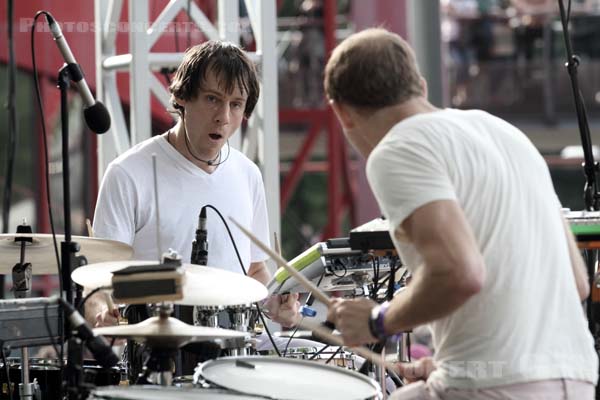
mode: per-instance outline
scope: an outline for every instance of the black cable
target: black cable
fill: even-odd
[[[380,276],[379,273],[380,271],[379,266],[379,262],[378,258],[377,258],[371,254],[369,254],[373,269],[373,283],[372,290],[370,296],[371,300],[376,300],[377,296],[377,294],[380,288],[380,284],[379,280]]]
[[[394,296],[395,286],[395,275],[397,270],[396,267],[396,263],[394,259],[390,257],[389,262],[389,267],[390,271],[388,276],[387,278],[388,284],[387,289],[386,298],[387,302],[392,300]],[[382,287],[383,285],[385,283],[382,283]]]
[[[8,8],[7,14],[8,26],[8,51],[9,55],[8,68],[8,87],[7,100],[8,122],[8,146],[6,147],[7,157],[7,164],[4,193],[3,195],[2,218],[2,233],[8,233],[13,180],[18,142],[18,129],[15,104],[15,88],[16,70],[14,44],[13,30],[14,11],[13,0],[8,0],[7,4]],[[2,286],[0,290],[4,298],[4,278],[2,275]]]
[[[206,163],[209,166],[213,166],[215,167],[222,164],[227,161],[230,155],[230,147],[228,139],[227,141],[227,154],[224,159],[221,159],[221,150],[219,150],[219,154],[212,160],[205,160],[195,155],[192,149],[193,145],[190,142],[185,124],[185,113],[182,112],[181,114],[183,121],[183,128],[186,147],[191,156],[198,161]],[[218,159],[218,162],[214,162]]]
[[[341,265],[343,268],[343,273],[342,275],[338,275],[335,268],[332,268],[332,271],[331,271],[334,276],[338,278],[342,278],[346,276],[347,274],[347,266],[339,259],[335,259],[334,261],[334,265]]]
[[[94,289],[84,297],[78,307],[78,312],[82,314],[83,314],[84,310],[85,304],[93,295],[102,290],[107,290],[113,288],[109,286],[102,286]]]
[[[314,360],[317,357],[325,350],[331,346],[329,344],[325,344],[325,346],[323,347],[314,354],[309,358],[308,357],[308,361]]]
[[[0,342],[2,361],[4,366],[6,377],[8,392],[8,400],[12,400],[12,390],[10,378],[10,370],[8,365],[6,356],[5,351],[4,342]]]
[[[226,221],[218,209],[213,206],[209,204],[203,207],[209,208],[215,211],[218,215],[222,221],[227,231],[239,262],[241,268],[245,276],[247,276],[247,272],[244,266],[235,241],[228,225]],[[259,316],[263,324],[264,328],[275,351],[280,358],[281,354],[277,346],[274,341],[269,329],[264,318],[260,305],[256,302],[255,304],[257,308]]]
[[[405,334],[407,335],[406,341],[407,345],[408,361],[411,362],[412,362],[411,351],[411,345],[410,332],[406,332]]]
[[[38,11],[34,17],[31,33],[31,45],[32,65],[37,101],[40,112],[40,121],[42,129],[45,161],[44,165],[45,175],[46,196],[48,208],[49,219],[52,235],[59,280],[59,296],[62,300],[64,295],[63,291],[62,272],[56,237],[51,200],[49,170],[49,156],[47,138],[43,105],[41,99],[41,95],[35,55],[35,29],[38,17],[42,15],[48,16],[48,13],[44,11]],[[64,354],[64,328],[61,332],[60,351],[59,356],[61,368],[61,372]],[[60,396],[62,397],[62,385]]]
[[[59,355],[59,363],[61,370],[64,366],[63,364],[62,349],[59,353],[58,347],[54,339],[54,335],[51,329],[49,321],[48,310],[50,303],[46,303],[44,306],[44,319],[46,330],[51,342],[51,344],[56,354]],[[62,343],[61,346],[62,348]]]
[[[88,299],[96,293],[102,290],[107,290],[112,288],[109,286],[102,286],[94,289],[84,297],[78,307],[78,312],[82,314],[84,313],[84,306]]]
[[[290,344],[294,336],[297,332],[304,318],[304,314],[298,324],[289,338],[284,349],[283,356],[284,357],[286,357],[287,351]],[[313,296],[312,292],[310,292],[304,302],[304,306],[307,306],[309,302],[312,298]],[[317,288],[321,284],[322,280],[325,275],[325,271],[324,271],[319,278],[318,283],[317,281],[316,286]]]
[[[282,357],[286,357],[289,346],[294,336],[297,332],[304,318],[304,316],[303,315],[300,321],[290,336],[284,348],[284,350],[282,354]]]
[[[568,0],[567,10],[566,17],[567,25],[570,21],[571,7],[571,0]],[[561,1],[563,0],[559,0]]]

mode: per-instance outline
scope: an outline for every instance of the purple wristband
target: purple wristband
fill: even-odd
[[[383,338],[387,337],[384,327],[384,317],[387,310],[389,306],[389,302],[387,301],[380,305],[378,314],[375,323],[376,330],[379,335],[377,335],[381,338]]]
[[[371,314],[369,321],[369,328],[371,335],[381,341],[385,340],[387,336],[386,336],[384,328],[384,316],[386,311],[389,306],[389,302],[385,302],[377,306],[372,309]]]

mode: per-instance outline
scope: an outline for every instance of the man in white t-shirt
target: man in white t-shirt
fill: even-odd
[[[561,215],[561,206],[555,194],[546,163],[526,136],[514,126],[485,112],[438,109],[427,101],[426,83],[420,75],[412,50],[399,36],[382,29],[371,29],[349,36],[334,51],[325,70],[325,91],[349,141],[367,158],[367,178],[382,211],[389,221],[390,233],[401,258],[414,275],[411,283],[388,304],[378,305],[368,299],[338,300],[329,309],[329,317],[340,331],[347,346],[379,341],[390,335],[428,323],[432,331],[435,357],[397,366],[401,374],[414,383],[396,391],[391,398],[409,399],[592,399],[598,375],[598,359],[580,302],[589,295],[588,276],[572,235]]]
[[[263,181],[258,167],[242,153],[230,147],[228,140],[240,127],[244,118],[250,117],[259,97],[259,85],[254,65],[244,52],[233,44],[217,41],[210,41],[193,47],[187,51],[170,87],[172,106],[180,117],[178,123],[166,132],[138,144],[113,161],[106,170],[100,189],[94,219],[95,236],[121,241],[134,246],[134,260],[158,260],[161,254],[171,247],[182,256],[183,262],[189,262],[200,210],[204,205],[212,205],[226,218],[230,216],[249,228],[264,242],[269,243],[269,231]],[[243,273],[224,223],[213,210],[207,209],[208,266]],[[271,276],[264,262],[268,257],[234,226],[230,226],[247,275],[266,285]],[[276,321],[286,326],[293,325],[298,319],[297,295],[290,295],[282,302],[281,296],[272,296],[267,305]],[[85,314],[94,316],[98,325],[110,325],[116,322],[117,310],[100,309],[101,302]],[[158,204],[160,208],[160,249],[156,237],[156,211],[152,159],[154,153],[157,161]]]

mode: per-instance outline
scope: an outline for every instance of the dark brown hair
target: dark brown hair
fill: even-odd
[[[207,70],[212,71],[216,76],[220,86],[228,93],[234,92],[236,85],[247,97],[244,114],[248,118],[252,113],[258,100],[260,90],[255,66],[245,53],[236,45],[226,42],[212,40],[195,46],[186,51],[182,62],[176,72],[169,89],[171,93],[171,105],[181,112],[183,108],[176,103],[176,99],[187,100],[195,100],[204,82]]]
[[[424,94],[420,80],[421,78],[413,51],[401,37],[382,28],[371,28],[350,36],[335,48],[326,66],[324,81],[325,91],[329,99],[356,107],[360,109],[372,110],[397,104]]]

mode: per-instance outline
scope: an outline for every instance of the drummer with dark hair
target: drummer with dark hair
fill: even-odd
[[[241,152],[229,146],[229,139],[241,126],[242,122],[252,114],[259,97],[259,85],[254,64],[237,45],[220,41],[209,41],[187,50],[170,86],[172,105],[179,118],[175,126],[161,134],[139,143],[111,162],[102,180],[93,222],[96,236],[121,241],[132,246],[136,260],[157,260],[157,254],[171,248],[181,254],[183,263],[189,263],[199,214],[202,207],[209,204],[215,206],[222,215],[232,217],[249,227],[265,242],[270,242],[264,186],[259,168]],[[224,224],[212,214],[208,226],[208,265],[239,273],[242,269]],[[231,230],[244,268],[249,276],[264,284],[270,280],[270,274],[265,263],[267,256],[234,227]],[[266,305],[275,321],[285,326],[293,326],[299,318],[297,295],[291,295],[282,301],[282,296],[272,296]],[[94,307],[88,307],[87,315],[96,321],[97,326],[116,324],[116,309],[108,309],[97,301]],[[152,155],[156,156],[157,172],[158,202],[154,201]],[[157,250],[157,202],[160,206],[160,242],[164,247]]]

